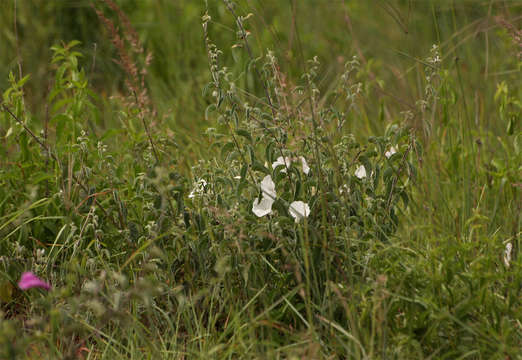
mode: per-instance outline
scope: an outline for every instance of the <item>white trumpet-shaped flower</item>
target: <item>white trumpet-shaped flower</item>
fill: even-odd
[[[274,169],[279,166],[284,166],[284,169],[281,170],[281,172],[286,173],[288,167],[289,168],[290,166],[292,161],[290,157],[283,157],[281,156],[276,159],[276,161],[272,164],[272,168]]]
[[[275,169],[279,166],[284,166],[284,169],[281,170],[282,173],[286,173],[288,169],[293,161],[297,161],[297,158],[292,159],[291,157],[283,157],[281,156],[276,159],[276,161],[272,163],[272,168]],[[302,169],[304,174],[308,175],[310,171],[310,168],[306,160],[303,156],[299,156],[299,160],[301,161],[302,165]]]
[[[385,154],[386,158],[390,158],[391,156],[397,152],[397,150],[393,145],[389,150],[385,152]]]
[[[254,199],[252,210],[256,216],[261,217],[270,214],[272,211],[272,206],[275,201],[276,196],[275,185],[270,175],[267,175],[262,181],[260,186],[262,191],[262,198],[260,202],[258,198]]]
[[[263,197],[267,197],[273,199],[271,200],[275,200],[276,194],[275,188],[275,184],[272,179],[270,175],[266,175],[262,181],[260,186],[263,193]]]
[[[295,201],[290,204],[289,211],[290,215],[294,218],[296,223],[297,223],[303,218],[304,218],[308,217],[310,213],[310,209],[308,204],[303,202],[304,201]]]
[[[310,170],[310,169],[305,158],[302,156],[299,157],[302,163],[302,169],[304,174],[308,175]]]
[[[271,213],[272,211],[272,206],[274,201],[271,198],[263,197],[260,202],[257,198],[254,200],[252,210],[255,215],[259,217],[262,217]]]
[[[366,178],[366,176],[367,176],[365,167],[362,165],[358,167],[355,172],[355,176],[360,179]]]

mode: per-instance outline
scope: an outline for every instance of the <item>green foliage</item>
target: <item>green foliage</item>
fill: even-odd
[[[0,358],[288,358],[419,359],[426,358],[519,359],[522,342],[521,268],[520,133],[521,91],[512,20],[504,3],[383,1],[379,7],[364,1],[318,6],[315,2],[241,1],[119,2],[137,28],[140,40],[155,53],[150,68],[126,23],[120,32],[101,31],[89,2],[7,2],[0,5],[6,40],[0,61],[9,71],[3,79],[0,123]],[[22,271],[32,271],[53,285],[51,291],[18,289],[17,282]],[[111,1],[94,3],[108,19],[126,21]],[[63,23],[52,23],[48,14],[64,15]],[[42,30],[29,42],[32,27]],[[120,70],[113,64],[111,56],[119,56]],[[11,64],[4,53],[18,54]],[[474,40],[480,32],[485,45]]]

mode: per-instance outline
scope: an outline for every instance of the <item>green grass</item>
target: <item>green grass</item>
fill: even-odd
[[[125,45],[114,46],[115,34],[105,27],[88,1],[7,1],[0,3],[0,88],[3,94],[0,127],[0,358],[171,359],[201,358],[378,359],[521,359],[522,337],[521,197],[520,44],[521,5],[515,1],[236,1],[118,1],[136,31],[145,50],[129,41],[133,31],[104,0],[94,4],[118,28]],[[31,271],[52,284],[52,291],[18,289],[17,283],[23,271]],[[308,203],[310,215],[296,223],[290,212],[294,200]],[[252,211],[255,200],[269,202],[273,213],[258,218]],[[277,193],[271,201],[260,187],[269,174]],[[280,157],[288,157],[288,166],[271,166]],[[133,65],[147,74],[132,75]],[[367,177],[355,175],[362,165]],[[147,65],[146,55],[150,50],[154,59]]]

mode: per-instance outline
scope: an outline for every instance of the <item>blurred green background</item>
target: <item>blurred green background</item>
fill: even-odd
[[[322,64],[321,85],[325,90],[342,70],[344,63],[354,55],[362,57],[368,71],[381,80],[386,93],[375,94],[391,107],[402,111],[422,96],[422,63],[433,44],[440,44],[445,67],[453,68],[459,64],[464,88],[482,94],[492,93],[499,81],[518,77],[516,56],[504,56],[509,53],[515,54],[517,50],[508,32],[497,20],[501,18],[517,26],[522,15],[522,1],[447,0],[429,1],[395,0],[351,1],[243,0],[237,2],[237,14],[254,14],[248,22],[248,30],[252,33],[251,42],[256,56],[262,56],[268,48],[274,51],[290,81],[297,81],[305,60],[317,55]],[[76,39],[82,41],[83,65],[94,88],[107,97],[122,92],[124,74],[113,59],[117,56],[108,35],[93,9],[92,4],[105,12],[106,16],[117,22],[115,14],[101,1],[74,0],[46,1],[3,0],[0,4],[0,88],[6,88],[8,71],[18,72],[19,61],[24,75],[31,74],[31,79],[26,88],[26,100],[35,114],[41,112],[52,80],[50,63],[51,45]],[[205,2],[197,0],[172,1],[168,0],[145,1],[126,0],[116,2],[129,17],[145,46],[154,56],[147,79],[154,103],[162,115],[167,113],[171,125],[190,133],[198,132],[204,124],[203,116],[206,102],[201,93],[209,78],[200,17],[205,13]],[[230,49],[236,38],[233,19],[221,1],[212,0],[207,3],[212,20],[211,37],[224,52],[225,65],[243,69],[248,59],[241,49]],[[485,100],[483,113],[487,114],[492,102]],[[371,122],[372,126],[379,128],[382,124]]]

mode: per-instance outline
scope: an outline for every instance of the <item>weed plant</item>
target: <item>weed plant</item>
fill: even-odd
[[[414,65],[399,69],[395,59],[406,54],[395,52],[376,59],[357,41],[350,14],[369,15],[377,11],[361,1],[339,7],[353,36],[350,55],[321,62],[336,32],[312,43],[308,37],[319,22],[310,11],[332,12],[292,1],[287,7],[269,1],[262,9],[267,17],[259,19],[260,3],[224,0],[185,6],[188,19],[172,25],[182,27],[200,16],[199,48],[179,57],[168,45],[185,49],[184,39],[176,41],[158,31],[133,28],[133,19],[159,13],[154,4],[101,1],[78,6],[50,5],[44,9],[76,12],[80,23],[98,21],[106,39],[99,48],[110,48],[119,68],[109,73],[117,84],[102,81],[95,71],[95,58],[85,45],[64,35],[64,41],[50,47],[52,72],[28,76],[19,51],[3,84],[0,129],[0,358],[162,359],[211,358],[372,359],[522,359],[522,275],[520,257],[521,204],[520,57],[519,5],[498,1],[468,9],[476,2],[430,4],[438,38],[426,45],[422,56],[412,49]],[[468,20],[500,54],[488,53],[474,63],[461,42],[469,38],[469,26],[457,29],[459,13],[481,20]],[[410,3],[382,1],[381,9],[400,32],[423,17],[424,4],[412,11]],[[280,21],[279,12],[292,21],[293,30],[267,48],[270,27],[259,27],[259,21]],[[20,275],[28,270],[52,286],[49,290],[18,285]],[[48,91],[34,97],[33,81],[40,84],[45,77]],[[32,10],[25,2],[18,9],[23,20]],[[87,30],[73,33],[85,41],[95,36]],[[313,20],[300,30],[302,10]],[[174,110],[167,113],[166,93],[173,96]],[[5,30],[16,46],[20,32]],[[167,14],[161,14],[157,25],[167,29]],[[291,43],[286,53],[281,51],[283,37]],[[166,68],[172,56],[181,68]],[[109,63],[104,54],[96,54],[97,62]],[[171,93],[161,81],[173,80]],[[454,32],[445,40],[448,21]],[[382,31],[372,19],[370,31]]]

